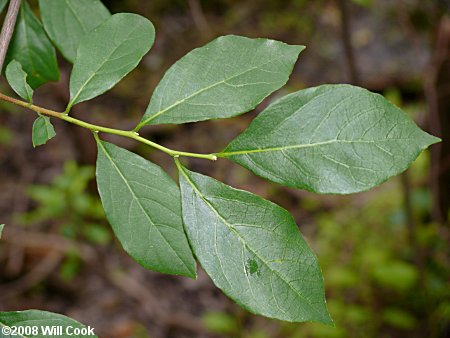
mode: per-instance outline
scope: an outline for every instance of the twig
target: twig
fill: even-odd
[[[137,301],[141,304],[141,308],[149,318],[154,318],[159,321],[163,313],[158,301],[157,297],[153,295],[149,289],[143,284],[132,277],[122,272],[120,272],[113,268],[111,268],[108,275],[109,280],[113,282],[114,285],[125,293],[129,296]]]
[[[338,6],[340,11],[341,17],[341,32],[344,51],[346,59],[347,66],[349,79],[352,84],[358,85],[360,82],[358,70],[356,64],[355,58],[354,51],[351,40],[351,34],[348,11],[348,7],[347,0],[338,0]]]
[[[191,14],[193,21],[200,33],[204,34],[207,37],[211,37],[212,34],[211,29],[206,18],[199,0],[189,0],[188,2],[191,13]]]
[[[16,281],[11,282],[7,284],[1,284],[2,292],[0,295],[0,300],[4,301],[5,299],[12,298],[17,295],[22,294],[31,288],[47,278],[56,268],[60,263],[64,256],[60,253],[54,252],[50,252],[38,265],[21,278]]]
[[[26,231],[15,229],[12,227],[7,227],[1,241],[17,246],[29,248],[42,248],[62,253],[66,253],[74,251],[85,261],[91,261],[96,259],[96,252],[89,245],[78,243],[74,241],[55,234],[47,234],[36,232]]]
[[[439,78],[442,77],[441,81],[447,81],[444,76],[439,76],[445,74],[445,70],[444,66],[448,57],[448,53],[450,49],[450,16],[444,15],[441,20],[437,32],[437,38],[433,55],[424,77],[424,88],[429,110],[429,129],[435,135],[440,136],[444,141],[431,148],[431,188],[434,200],[432,212],[432,216],[434,220],[440,223],[446,222],[448,209],[450,204],[444,178],[445,170],[443,167],[445,159],[444,149],[445,141],[445,118],[447,110],[443,103],[447,96],[441,94],[443,83],[439,89]]]
[[[142,137],[135,131],[129,131],[110,128],[92,124],[72,117],[64,113],[58,112],[34,105],[8,96],[0,93],[0,100],[12,103],[19,106],[26,108],[41,114],[57,118],[92,131],[97,139],[96,133],[101,132],[117,135],[129,138],[145,144],[157,149],[173,157],[177,157],[182,156],[206,159],[213,161],[217,161],[217,156],[214,154],[202,154],[173,150]]]
[[[13,34],[17,18],[18,13],[21,5],[21,0],[11,0],[8,9],[6,16],[0,35],[0,71],[2,71],[5,58],[9,45],[11,38]]]
[[[207,331],[202,322],[196,318],[182,313],[170,311],[170,313],[167,313],[167,309],[162,309],[158,301],[157,296],[151,293],[145,285],[144,280],[138,280],[127,274],[115,271],[114,272],[112,267],[109,274],[109,277],[113,284],[129,296],[137,301],[146,314],[155,321],[167,327],[174,327],[204,334]]]

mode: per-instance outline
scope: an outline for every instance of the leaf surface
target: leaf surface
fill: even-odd
[[[51,122],[49,117],[45,116],[40,116],[33,122],[32,133],[32,138],[33,148],[44,144],[49,140],[56,136],[56,133]]]
[[[5,64],[9,64],[12,60],[16,60],[22,65],[23,69],[28,75],[28,82],[33,89],[37,88],[41,85],[50,81],[57,81],[59,78],[59,72],[57,63],[55,50],[47,36],[41,24],[32,11],[26,1],[22,1],[22,4],[18,16],[13,37],[12,37],[5,60]]]
[[[39,0],[39,6],[44,27],[50,38],[67,60],[73,63],[76,58],[78,46],[83,36],[84,36],[111,16],[109,11],[100,0]]]
[[[153,24],[145,18],[136,14],[124,13],[119,13],[112,16],[92,31],[83,37],[78,48],[77,54],[70,80],[70,101],[68,109],[77,103],[91,99],[105,92],[111,88],[136,67],[142,58],[150,49],[153,44],[155,35]]]
[[[98,153],[96,177],[101,200],[108,219],[116,235],[126,252],[145,268],[165,273],[182,275],[196,278],[196,264],[183,229],[181,213],[180,192],[178,186],[160,167],[133,153],[106,142],[98,141]]]
[[[9,0],[0,0],[0,14],[6,6],[8,4]]]
[[[6,312],[0,312],[0,327],[28,327],[30,328],[37,327],[38,334],[26,335],[4,335],[0,334],[0,337],[23,338],[44,338],[53,337],[56,335],[45,334],[45,329],[52,326],[58,326],[62,327],[63,335],[58,334],[57,337],[65,338],[74,337],[73,333],[75,328],[78,329],[86,328],[86,326],[68,317],[56,313],[34,310],[26,310],[28,311]],[[96,335],[85,335],[81,334],[75,336],[79,338],[96,338]],[[65,333],[67,329],[69,334]]]
[[[292,322],[315,321],[331,324],[332,322],[326,309],[322,274],[317,259],[301,235],[293,218],[286,210],[260,197],[245,191],[234,189],[209,177],[189,171],[179,164],[182,199],[183,219],[190,243],[197,258],[214,283],[232,299],[253,313]]]
[[[27,74],[23,70],[21,65],[18,61],[14,60],[8,64],[5,73],[8,82],[11,86],[14,91],[21,97],[31,103],[32,102],[33,90],[27,82]]]
[[[0,239],[2,235],[2,234],[5,224],[0,224]]]
[[[404,113],[380,95],[372,93],[364,89],[348,85],[325,85],[296,92],[287,96],[272,104],[257,117],[245,131],[229,144],[219,157],[226,157],[252,171],[259,176],[283,185],[321,193],[332,193],[345,194],[365,191],[406,170],[419,154],[430,145],[440,140],[424,132]]]
[[[284,85],[287,81],[300,52],[304,49],[304,46],[291,46],[279,41],[264,39],[254,39],[238,36],[229,35],[220,37],[206,45],[192,51],[178,61],[168,70],[155,90],[148,107],[139,127],[147,124],[182,123],[235,116],[246,112],[252,109],[271,93]]]

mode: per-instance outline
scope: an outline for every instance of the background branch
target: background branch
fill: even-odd
[[[11,38],[13,34],[17,18],[18,13],[21,5],[21,0],[11,0],[8,9],[6,16],[0,35],[0,71],[2,71],[5,58],[9,45]]]
[[[351,37],[351,33],[349,13],[347,0],[338,0],[337,2],[340,13],[341,21],[341,35],[346,61],[348,74],[348,78],[351,83],[355,85],[359,85],[360,81],[359,74],[356,63],[354,50],[352,44]]]

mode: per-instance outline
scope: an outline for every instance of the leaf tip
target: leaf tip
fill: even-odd
[[[335,328],[336,326],[336,325],[331,316],[328,310],[329,309],[325,309],[324,314],[323,313],[324,317],[319,321],[322,323],[328,326]]]
[[[435,144],[442,142],[442,139],[426,132],[419,128],[420,132],[420,135],[418,139],[418,144],[420,151],[420,152],[425,150]]]
[[[332,327],[336,327],[336,326],[330,314],[326,304],[326,299],[323,299],[321,303],[315,306],[313,311],[313,309],[311,309],[312,314],[310,318],[302,321],[307,321],[316,322]]]
[[[194,265],[194,269],[192,270],[189,269],[189,272],[185,274],[184,275],[184,276],[194,280],[197,280],[198,276],[195,264]]]
[[[428,146],[442,142],[442,139],[433,135],[429,134],[428,133],[428,138],[429,142]]]

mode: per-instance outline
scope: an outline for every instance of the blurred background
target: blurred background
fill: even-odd
[[[329,309],[336,324],[335,328],[310,323],[290,324],[251,315],[224,296],[201,270],[198,280],[164,275],[145,270],[126,255],[114,237],[103,213],[95,185],[96,146],[90,132],[61,121],[54,121],[57,137],[40,147],[33,150],[30,131],[35,115],[5,103],[0,104],[0,222],[7,224],[0,245],[0,311],[39,309],[65,314],[94,327],[99,337],[177,337],[297,338],[310,337],[450,337],[450,233],[449,222],[450,186],[450,2],[446,0],[215,0],[208,1],[191,0],[103,0],[112,12],[135,12],[152,20],[157,30],[155,45],[139,66],[109,93],[73,108],[73,116],[102,125],[129,130],[139,121],[158,82],[170,65],[189,51],[220,35],[229,34],[272,38],[306,46],[287,86],[264,101],[255,111],[236,118],[191,124],[144,127],[142,135],[172,148],[206,153],[219,151],[249,123],[272,100],[293,91],[325,83],[353,83],[382,94],[406,111],[422,128],[443,139],[442,143],[423,153],[407,172],[368,192],[347,196],[320,195],[281,187],[259,179],[246,170],[223,159],[216,162],[189,159],[190,169],[208,174],[233,186],[251,191],[277,203],[292,212],[302,232],[318,256],[324,275]],[[69,64],[60,57],[61,80],[37,89],[35,104],[62,111],[68,101]],[[175,176],[176,171],[168,156],[126,139],[103,137],[156,162]],[[3,79],[0,84],[1,92],[13,95]]]

